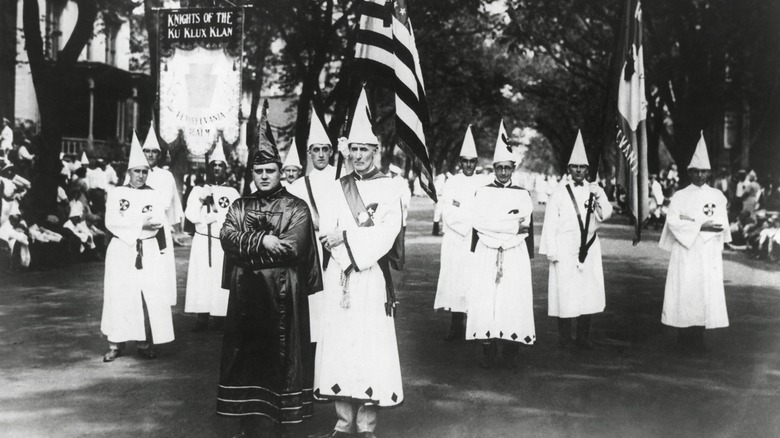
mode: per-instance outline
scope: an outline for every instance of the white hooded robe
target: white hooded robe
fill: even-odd
[[[467,176],[461,173],[450,178],[445,182],[439,202],[442,208],[442,216],[444,228],[441,250],[441,262],[436,295],[433,309],[445,309],[454,312],[466,312],[467,308],[466,298],[470,276],[469,267],[469,260],[473,255],[470,250],[472,224],[471,219],[471,208],[477,188],[485,183],[484,179],[477,175]]]
[[[220,232],[228,211],[233,202],[241,196],[233,187],[207,185],[203,187],[193,187],[188,199],[185,215],[195,226],[195,233],[192,240],[187,279],[185,307],[184,311],[188,313],[208,313],[214,316],[226,316],[228,302],[229,290],[221,288],[223,269],[224,253],[220,241]],[[213,196],[214,204],[208,207],[200,202],[200,197],[210,190]],[[209,214],[215,214],[216,222],[211,223],[210,238],[208,226],[206,220]],[[209,267],[209,238],[211,242],[211,264]]]
[[[516,186],[498,187],[494,183],[477,190],[472,207],[473,227],[479,237],[475,247],[471,273],[471,280],[467,297],[468,302],[466,340],[500,339],[532,345],[536,340],[533,310],[533,300],[530,259],[526,242],[527,233],[518,234],[520,222],[530,226],[533,205],[530,195],[527,191]]]
[[[598,236],[589,249],[585,262],[580,267],[578,258],[581,241],[581,234],[576,210],[566,187],[571,188],[577,202],[583,223],[587,220],[586,204],[589,198],[590,192],[586,182],[582,187],[569,183],[559,187],[549,200],[546,210],[539,251],[540,254],[555,255],[558,261],[549,263],[548,292],[548,316],[569,318],[602,312],[605,307],[605,291],[600,240]],[[602,213],[601,217],[595,209],[591,214],[588,230],[587,241],[596,233],[602,222],[610,217],[613,209],[603,190],[599,188],[599,203]]]
[[[149,316],[153,343],[158,344],[170,342],[174,339],[169,290],[167,286],[162,254],[156,238],[157,231],[142,230],[146,217],[153,216],[160,222],[165,222],[165,211],[158,192],[150,188],[136,189],[124,186],[112,190],[107,197],[105,224],[113,236],[108,246],[105,257],[104,296],[101,329],[110,342],[118,343],[132,340],[141,341],[146,339],[144,323],[143,301],[145,301]],[[136,267],[139,240],[142,247],[141,270]],[[173,252],[173,247],[166,247],[164,252]]]
[[[704,326],[709,329],[729,326],[725,297],[723,278],[722,250],[724,244],[731,241],[727,211],[727,201],[722,192],[706,185],[699,187],[692,184],[676,192],[671,199],[659,245],[663,249],[671,252],[666,282],[662,316],[662,323],[674,327]],[[723,226],[722,233],[701,231],[701,225],[710,219]]]

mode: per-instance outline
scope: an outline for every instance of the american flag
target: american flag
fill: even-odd
[[[429,117],[419,58],[411,24],[406,15],[405,1],[399,1],[394,5],[393,1],[375,0],[364,0],[358,7],[359,19],[356,34],[355,58],[356,70],[364,78],[381,86],[392,87],[395,93],[395,122],[399,145],[413,161],[413,165],[420,175],[422,188],[435,202],[436,192],[433,186],[432,169],[425,137],[425,128],[429,121]]]

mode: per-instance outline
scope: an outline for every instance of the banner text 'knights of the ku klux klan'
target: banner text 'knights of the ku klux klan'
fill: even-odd
[[[190,8],[186,9],[159,9],[159,104],[160,136],[168,143],[175,141],[181,132],[191,155],[201,156],[210,151],[221,134],[227,143],[235,143],[239,137],[239,116],[241,93],[241,56],[243,41],[243,8]]]

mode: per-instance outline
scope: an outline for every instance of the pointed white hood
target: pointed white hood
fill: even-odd
[[[143,149],[161,150],[157,137],[156,132],[154,126],[154,120],[151,124],[146,138],[143,145]]]
[[[144,154],[139,140],[138,139],[137,134],[134,130],[133,133],[128,162],[128,170],[135,168],[142,167],[150,168],[150,167],[146,158]]]
[[[311,147],[314,144],[326,144],[331,145],[331,141],[324,126],[323,125],[313,105],[312,104],[310,126],[308,139],[307,142],[307,148]]]
[[[471,128],[471,124],[467,128],[459,156],[465,158],[478,158],[475,142]]]
[[[705,140],[702,132],[699,140],[697,144],[696,149],[690,163],[687,168],[688,169],[694,168],[698,169],[707,170],[711,170],[710,162],[707,148]]]
[[[289,167],[296,167],[302,169],[301,161],[300,161],[295,141],[293,138],[291,145],[285,158],[285,160],[282,166],[282,169]]]
[[[213,152],[212,153],[209,157],[209,163],[217,161],[221,161],[227,164],[227,162],[222,145],[218,142],[215,147]]]
[[[358,101],[355,108],[353,119],[348,137],[348,144],[356,143],[378,145],[379,141],[373,131],[370,119],[370,110],[368,106],[367,98],[365,88],[362,88]]]
[[[568,165],[584,165],[589,166],[589,164],[582,137],[580,129],[578,132],[576,140],[569,160]]]
[[[511,147],[508,143],[508,138],[502,119],[500,124],[494,152],[493,163],[505,161],[511,161],[516,163],[518,161],[518,157],[513,152]]]

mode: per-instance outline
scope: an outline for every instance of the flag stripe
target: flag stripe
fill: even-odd
[[[379,1],[365,0],[360,3],[357,8],[357,13],[362,17],[373,17],[383,19],[388,16],[389,10],[385,6],[385,1]]]
[[[394,47],[393,40],[391,32],[387,34],[377,32],[369,28],[356,34],[356,39],[357,45],[364,45],[370,47],[374,47],[378,49],[392,54]],[[359,56],[359,51],[355,56]]]
[[[421,185],[432,199],[436,199],[435,190],[432,185],[432,170],[425,137],[423,120],[427,120],[427,105],[425,105],[424,93],[421,81],[421,74],[418,70],[417,51],[411,30],[405,26],[397,18],[393,17],[394,52],[396,56],[395,71],[396,78],[394,83],[396,95],[396,132],[402,144],[406,146],[410,155],[415,157],[418,170],[424,176],[428,183],[421,177]]]
[[[358,5],[359,23],[356,33],[355,61],[356,73],[366,79],[371,79],[384,86],[392,86],[395,92],[396,132],[401,147],[412,160],[414,166],[425,180],[421,179],[422,187],[431,198],[437,200],[431,177],[432,169],[425,139],[425,125],[429,120],[426,98],[421,76],[419,59],[410,24],[408,28],[393,15],[392,3],[387,3],[383,0],[365,0]]]
[[[429,175],[431,174],[430,170],[430,163],[427,157],[427,149],[424,143],[421,142],[412,128],[411,128],[397,117],[396,120],[396,130],[401,142],[409,149],[405,152],[418,158],[419,162],[423,165],[423,170]]]

